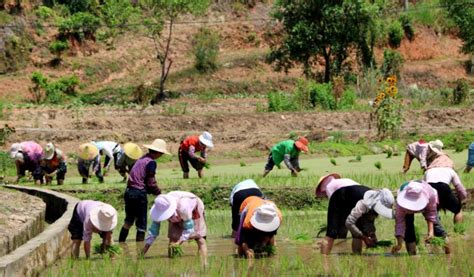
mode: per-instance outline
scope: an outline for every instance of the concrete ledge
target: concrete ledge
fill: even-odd
[[[46,221],[51,224],[41,233],[37,236],[7,255],[0,258],[0,277],[21,276],[28,276],[37,275],[46,267],[54,262],[58,259],[67,255],[71,245],[69,234],[67,229],[74,207],[79,200],[73,197],[60,193],[40,188],[9,185],[5,188],[15,189],[42,198],[46,205]]]
[[[46,210],[46,204],[35,196],[25,195],[27,200],[30,205],[34,205],[38,208],[35,210],[30,210],[28,215],[24,214],[20,217],[24,217],[25,223],[20,226],[13,232],[10,231],[6,237],[0,241],[0,258],[5,255],[13,251],[40,233],[44,230],[44,225]],[[13,197],[18,194],[23,195],[20,191],[16,193],[10,193],[6,194],[10,197]]]

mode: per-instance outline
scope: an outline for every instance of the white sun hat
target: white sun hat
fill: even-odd
[[[173,197],[169,195],[163,194],[161,194],[155,198],[154,203],[150,210],[150,216],[152,220],[156,222],[160,222],[169,219],[175,213],[177,206],[177,200]]]
[[[91,210],[90,214],[90,218],[91,222],[95,227],[101,231],[107,232],[112,230],[116,227],[117,223],[117,212],[114,207],[108,204],[104,204],[96,207]]]
[[[51,160],[54,156],[55,150],[55,145],[54,147],[53,143],[49,143],[47,144],[46,144],[44,153],[46,161],[47,160]]]
[[[278,229],[280,225],[281,221],[278,215],[276,206],[273,204],[263,204],[255,210],[253,215],[250,220],[251,225],[255,228],[261,231],[266,232],[272,232]]]
[[[438,154],[441,154],[444,146],[443,142],[440,140],[438,139],[434,141],[430,141],[428,144],[431,150],[432,150]]]
[[[397,203],[402,207],[409,210],[414,211],[420,211],[424,209],[427,205],[429,201],[429,196],[423,191],[423,187],[421,182],[416,181],[412,181],[398,192]]]
[[[19,152],[20,150],[21,152],[22,148],[21,143],[13,143],[11,146],[11,147],[9,151],[10,158],[15,159],[15,158]]]
[[[212,136],[209,132],[205,131],[204,133],[199,136],[199,141],[205,145],[210,148],[213,148],[214,146],[213,142],[212,141],[213,137]]]
[[[158,152],[169,155],[171,155],[171,154],[167,149],[167,144],[164,140],[160,139],[155,139],[152,144],[149,144],[143,145],[145,148]]]
[[[364,204],[366,204],[369,208],[374,210],[378,214],[386,218],[390,219],[394,219],[392,207],[395,200],[393,195],[391,191],[385,188],[381,190],[370,190],[365,193],[363,198]]]

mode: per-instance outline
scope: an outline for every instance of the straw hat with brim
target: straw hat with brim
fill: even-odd
[[[171,155],[171,154],[167,149],[167,144],[164,140],[160,139],[155,139],[152,144],[143,145],[145,148],[158,152],[169,155]]]
[[[47,144],[46,144],[44,153],[46,161],[47,160],[51,160],[54,156],[55,151],[55,147],[54,147],[53,143],[49,143]]]
[[[390,190],[386,189],[380,190],[370,190],[365,193],[363,199],[364,202],[369,208],[374,210],[377,214],[389,219],[393,219],[393,212],[392,208],[394,201],[393,195]]]
[[[13,143],[9,151],[10,158],[15,159],[15,158],[18,153],[18,152],[22,150],[21,144],[19,143]]]
[[[272,232],[278,229],[280,225],[281,221],[278,215],[275,205],[271,204],[263,204],[255,210],[253,215],[250,220],[251,225],[258,230],[265,232]]]
[[[160,222],[168,219],[175,213],[177,206],[177,202],[175,198],[171,196],[162,194],[162,195],[157,196],[154,202],[154,204],[150,210],[150,216],[152,220],[156,222]]]
[[[327,184],[326,180],[330,177],[332,177],[336,179],[340,179],[342,177],[337,173],[333,173],[320,177],[315,193],[317,197],[324,197],[326,196],[325,191],[326,193],[326,188]]]
[[[308,152],[309,148],[308,147],[309,141],[304,137],[302,137],[295,141],[295,146],[301,151],[306,152],[304,153]]]
[[[124,145],[124,153],[130,158],[134,160],[137,160],[144,155],[142,150],[137,144],[129,142]]]
[[[117,211],[111,205],[107,204],[103,204],[92,209],[90,213],[90,218],[91,222],[98,230],[106,232],[113,230],[116,227],[117,223]]]
[[[212,141],[212,135],[208,132],[202,132],[204,133],[199,136],[199,141],[203,144],[210,148],[213,148],[214,146],[213,142]]]
[[[444,145],[441,140],[436,140],[434,141],[430,141],[428,144],[431,150],[438,154],[442,154],[442,150],[444,146]]]
[[[429,201],[428,196],[423,191],[422,184],[418,182],[411,182],[400,191],[398,192],[397,203],[402,207],[409,210],[414,211],[420,211],[424,209],[427,205]]]
[[[97,147],[94,144],[90,143],[86,143],[81,145],[80,144],[78,151],[78,155],[81,159],[86,160],[91,160],[96,157],[99,153],[99,151]]]

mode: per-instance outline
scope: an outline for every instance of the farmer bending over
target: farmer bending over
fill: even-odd
[[[91,243],[92,233],[98,233],[102,239],[102,244],[101,248],[104,252],[107,247],[111,245],[112,241],[112,232],[117,223],[117,212],[111,205],[98,201],[84,200],[77,203],[74,209],[73,214],[68,227],[73,242],[72,255],[73,258],[78,258],[81,242],[84,241],[84,251],[87,258],[90,258]]]
[[[111,141],[97,141],[99,142],[92,141],[93,144],[99,149],[99,153],[105,156],[104,164],[103,169],[103,175],[106,176],[109,171],[112,164],[114,164],[114,167],[117,168],[116,164],[118,159],[117,156],[123,151],[121,147],[118,143]]]
[[[86,143],[79,146],[78,153],[78,169],[79,173],[82,177],[82,184],[87,184],[88,180],[90,176],[90,171],[89,173],[91,167],[99,181],[99,183],[103,183],[104,179],[101,170],[99,150],[94,144],[90,143]]]
[[[240,208],[245,199],[251,196],[257,196],[263,198],[263,194],[260,189],[257,185],[253,179],[247,179],[237,184],[233,189],[231,193],[229,198],[230,202],[232,217],[232,221],[231,225],[232,229],[232,238],[234,238],[238,230],[240,219]]]
[[[40,162],[40,174],[45,177],[45,180],[47,185],[51,184],[54,177],[56,174],[57,184],[60,185],[64,185],[65,175],[67,171],[67,166],[65,158],[61,150],[55,147],[53,143],[48,143],[45,147],[43,156]],[[41,179],[42,182],[42,176]]]
[[[171,248],[184,242],[190,240],[195,240],[197,244],[199,253],[203,257],[207,256],[207,250],[206,241],[207,231],[204,214],[204,205],[201,199],[192,193],[183,191],[173,191],[166,194],[159,195],[155,200],[150,212],[150,216],[153,221],[152,225],[150,226],[145,246],[142,252],[145,254],[159,234],[160,226],[160,222],[168,220],[169,255],[171,256]]]
[[[263,199],[257,196],[251,196],[246,198],[240,207],[240,220],[235,240],[238,247],[238,254],[250,258],[254,258],[256,253],[261,253],[266,251],[265,248],[274,247],[275,243],[275,236],[282,221],[282,214],[275,204],[271,201]],[[271,252],[267,252],[267,254],[274,254]]]
[[[273,146],[270,153],[268,157],[267,163],[264,170],[263,177],[265,177],[272,170],[275,165],[278,167],[283,160],[285,164],[290,171],[292,176],[296,177],[301,170],[299,163],[299,155],[301,151],[308,153],[308,141],[305,137],[300,137],[297,141],[291,140],[286,140],[279,143]]]
[[[15,182],[18,183],[21,178],[25,176],[26,171],[28,171],[32,174],[36,184],[41,184],[42,180],[41,171],[39,167],[41,158],[43,154],[43,150],[40,145],[33,141],[24,141],[26,142],[17,143],[13,143],[9,151],[10,158],[14,159],[16,167],[17,173],[17,177]]]
[[[145,237],[145,233],[147,226],[147,213],[148,209],[147,202],[147,193],[155,195],[159,195],[162,191],[158,188],[155,177],[157,166],[156,160],[164,154],[171,155],[168,151],[166,142],[161,139],[156,139],[151,145],[142,145],[150,151],[137,161],[131,170],[124,196],[125,204],[125,219],[119,235],[119,242],[125,242],[128,236],[130,227],[135,223],[137,230],[136,237],[136,241],[144,241]]]
[[[123,178],[123,182],[127,182],[127,175],[131,170],[136,161],[143,156],[143,152],[140,147],[136,144],[129,142],[124,145],[123,149],[117,155],[116,163],[115,164],[115,168],[120,174]]]
[[[427,236],[425,241],[429,242],[434,236],[443,237],[445,234],[434,228],[434,224],[438,222],[437,209],[438,196],[436,190],[432,188],[429,184],[424,181],[409,181],[401,186],[398,192],[395,218],[396,222],[395,227],[395,233],[397,244],[392,249],[393,254],[398,253],[402,247],[403,242],[404,240],[409,255],[416,255],[416,238],[414,222],[414,213],[423,213],[424,216],[427,223]],[[445,246],[445,253],[449,255],[450,251],[449,246]]]
[[[207,148],[213,148],[212,135],[208,132],[204,132],[199,136],[190,136],[183,140],[180,145],[178,150],[178,154],[180,163],[183,173],[183,178],[185,179],[189,178],[189,162],[195,170],[197,170],[199,178],[203,178],[203,168],[207,161]],[[197,152],[200,152],[200,156],[196,155]]]
[[[437,207],[439,211],[441,209],[451,211],[454,215],[453,223],[459,223],[463,221],[462,206],[462,202],[467,198],[467,194],[466,190],[461,181],[458,175],[452,168],[446,167],[439,167],[435,168],[431,168],[426,171],[423,179],[437,191],[439,203]],[[457,198],[453,192],[449,186],[449,184],[453,184],[457,192]]]
[[[442,149],[444,145],[440,140],[431,141],[427,143],[421,139],[420,141],[412,143],[407,146],[407,150],[405,156],[403,168],[403,172],[405,173],[409,170],[412,160],[416,158],[420,163],[422,170],[425,171],[430,167],[454,167],[453,161],[445,154],[443,153]],[[430,164],[435,163],[435,166]]]

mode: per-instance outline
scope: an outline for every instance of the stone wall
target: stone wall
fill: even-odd
[[[0,220],[4,219],[0,231],[0,257],[11,252],[31,239],[43,231],[46,211],[46,205],[42,200],[30,195],[19,192],[0,190],[0,207],[4,207],[7,212],[0,212]]]
[[[69,254],[71,242],[67,228],[75,206],[78,200],[67,195],[40,188],[9,185],[5,187],[22,191],[42,198],[46,205],[46,221],[51,223],[44,231],[37,236],[21,246],[14,251],[0,258],[0,277],[23,276],[28,276],[37,275],[46,267],[50,265],[58,259]]]

